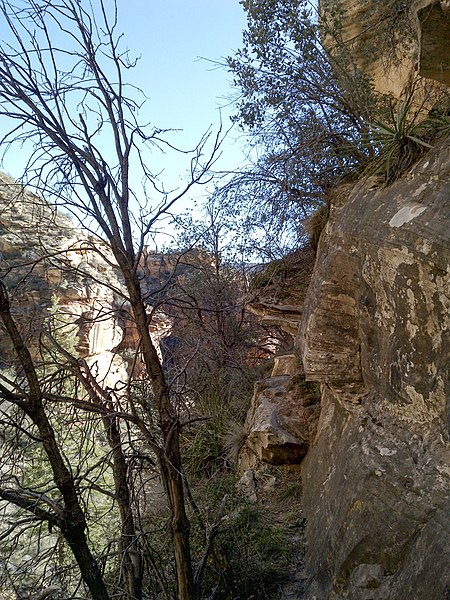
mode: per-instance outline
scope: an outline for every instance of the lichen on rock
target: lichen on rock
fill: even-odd
[[[450,186],[450,139],[430,151],[410,172],[389,188],[374,189],[360,181],[348,194],[348,200],[331,210],[331,218],[321,239],[315,271],[303,312],[303,319],[297,342],[302,353],[307,379],[321,383],[322,397],[317,435],[302,464],[304,509],[308,522],[310,596],[328,600],[390,599],[421,598],[443,600],[445,593],[450,552],[448,523],[450,470],[448,451],[449,402],[448,375],[449,340]]]

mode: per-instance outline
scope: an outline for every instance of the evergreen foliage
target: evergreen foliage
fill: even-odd
[[[267,233],[264,249],[272,247],[272,258],[295,248],[307,239],[303,223],[310,213],[326,202],[327,193],[346,173],[364,168],[375,151],[367,142],[371,122],[377,109],[369,79],[356,67],[345,45],[340,40],[340,12],[330,13],[328,21],[319,23],[317,9],[307,0],[272,1],[254,0],[243,3],[247,16],[247,28],[243,34],[243,47],[227,60],[227,65],[233,75],[237,94],[237,112],[235,119],[248,134],[255,148],[253,164],[249,169],[236,174],[222,189],[222,196],[247,208],[249,213],[248,226]],[[324,37],[334,40],[335,50],[332,56],[322,43]]]

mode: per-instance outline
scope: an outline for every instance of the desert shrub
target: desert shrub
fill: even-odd
[[[262,600],[277,600],[280,596],[280,585],[286,581],[286,574],[294,558],[299,553],[298,540],[290,529],[283,527],[272,518],[264,506],[249,501],[239,490],[236,485],[238,475],[232,470],[220,477],[208,480],[208,485],[201,485],[199,508],[203,517],[206,531],[196,527],[193,532],[192,545],[194,551],[201,548],[204,542],[204,537],[224,505],[225,497],[225,511],[220,523],[219,532],[205,572],[201,598],[213,597],[217,600],[245,599]]]
[[[387,107],[385,121],[373,121],[372,142],[377,149],[377,156],[369,164],[366,169],[366,173],[383,175],[387,185],[392,183],[408,170],[440,139],[450,134],[450,98],[447,92],[437,93],[432,90],[428,90],[416,81],[406,87],[402,99],[398,101],[389,100]],[[436,95],[434,99],[435,107],[427,112],[424,108],[432,102],[431,94]]]
[[[255,380],[257,376],[257,370],[243,366],[242,369],[216,369],[208,373],[202,373],[202,386],[197,393],[195,404],[191,412],[191,417],[194,421],[192,425],[186,432],[184,438],[184,465],[188,475],[198,478],[211,476],[217,471],[226,470],[229,466],[229,449],[226,442],[230,429],[242,427],[250,401]]]

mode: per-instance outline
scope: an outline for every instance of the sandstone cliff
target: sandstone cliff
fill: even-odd
[[[320,244],[314,275],[305,305],[302,325],[297,341],[301,349],[307,379],[321,383],[321,413],[316,437],[303,463],[304,508],[308,521],[307,534],[309,545],[308,568],[312,578],[311,599],[441,600],[445,597],[449,560],[449,495],[448,428],[449,408],[448,367],[450,199],[450,140],[432,150],[409,174],[389,188],[373,189],[363,181],[347,191],[347,200],[332,206],[331,215]]]
[[[292,332],[294,313],[300,326],[294,351],[276,358],[272,376],[257,384],[246,424],[247,440],[240,456],[240,467],[258,472],[260,463],[279,464],[300,463],[303,488],[302,508],[307,521],[306,534],[308,545],[305,574],[309,594],[296,596],[316,600],[445,600],[450,560],[449,512],[450,508],[449,402],[450,226],[450,138],[441,142],[396,183],[388,187],[377,187],[372,177],[339,187],[333,195],[330,217],[321,238],[307,297],[284,315],[283,306],[259,301],[255,310],[271,322],[275,322]],[[320,385],[319,398],[308,389],[309,381]]]
[[[123,294],[124,289],[107,244],[75,225],[71,219],[9,177],[0,173],[0,275],[7,285],[19,319],[31,349],[37,351],[42,328],[47,328],[51,314],[58,319],[75,325],[76,351],[94,367],[98,380],[111,387],[127,380],[127,353],[132,357],[139,346],[136,332]],[[174,267],[169,268],[162,257],[146,252],[142,261],[142,271],[149,293],[160,285],[161,277],[166,281]],[[171,322],[161,311],[155,311],[150,326],[152,336],[158,346],[161,339],[170,333]],[[11,359],[9,342],[0,334],[0,368],[7,367]]]
[[[307,379],[321,384],[321,405],[317,433],[302,464],[303,506],[307,520],[309,598],[320,600],[442,600],[448,594],[450,557],[449,534],[449,391],[448,382],[449,342],[450,140],[441,142],[395,184],[386,188],[369,179],[336,190],[328,223],[322,237],[297,341]],[[428,0],[377,3],[341,1],[343,33],[358,66],[372,78],[378,91],[399,97],[406,84],[418,75],[449,84],[449,2]],[[320,4],[325,12],[337,3],[326,0]]]
[[[450,0],[320,0],[321,14],[331,28],[337,14],[342,27],[342,41],[347,45],[357,66],[372,79],[375,87],[379,92],[398,97],[411,79],[418,75],[441,83],[450,84],[450,54],[449,50],[450,28]],[[339,44],[328,35],[328,44],[334,53],[337,49]]]
[[[292,302],[284,329],[290,333],[300,322],[294,352],[277,364],[272,377],[257,386],[247,421],[248,440],[241,454],[241,467],[256,469],[259,461],[274,463],[300,463],[303,488],[302,507],[307,521],[306,534],[308,545],[305,573],[307,592],[299,597],[311,600],[442,600],[449,597],[450,531],[449,379],[450,237],[450,139],[441,141],[395,183],[387,188],[375,177],[362,178],[357,184],[344,184],[334,191],[330,209],[330,217],[320,241],[315,267],[305,302]],[[438,81],[438,86],[449,83],[450,4],[445,0],[416,0],[412,2],[324,0],[320,3],[323,16],[339,5],[344,38],[357,65],[373,80],[376,90],[398,98],[416,75]],[[283,308],[261,302],[254,308],[267,320],[283,325]],[[320,384],[320,403],[305,401],[305,381]],[[303,383],[293,391],[293,381]],[[424,83],[424,90],[431,90],[430,82]]]

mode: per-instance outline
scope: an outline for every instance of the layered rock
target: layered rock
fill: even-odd
[[[299,372],[298,358],[291,353],[275,358],[275,363],[271,376],[257,383],[245,424],[246,438],[245,444],[240,453],[239,462],[241,470],[257,469],[261,463],[277,465],[298,464],[302,461],[315,435],[319,413],[318,396],[315,385],[307,383]]]
[[[450,85],[450,54],[448,48],[450,36],[450,6],[448,0],[414,0],[408,1],[386,0],[320,0],[321,14],[328,24],[332,23],[338,9],[342,26],[342,39],[348,46],[357,65],[373,80],[375,87],[379,92],[399,97],[407,84],[417,75]],[[334,52],[337,46],[331,36],[327,36],[327,43]]]
[[[320,242],[317,263],[305,306],[299,341],[307,379],[322,384],[321,412],[316,437],[302,464],[305,512],[308,522],[310,597],[325,600],[402,600],[406,598],[438,600],[445,598],[450,553],[448,524],[450,477],[448,436],[449,416],[448,360],[450,229],[450,143],[449,139],[430,151],[409,173],[389,188],[375,188],[365,181],[346,189],[340,202],[331,206],[331,216]]]
[[[48,328],[47,323],[51,318],[76,325],[76,351],[79,356],[86,359],[98,381],[111,388],[127,380],[128,361],[136,353],[139,343],[132,317],[129,312],[124,288],[110,249],[106,243],[75,226],[72,220],[12,179],[0,172],[0,274],[6,283],[13,301],[16,318],[26,332],[27,342],[32,351],[37,351],[42,328]],[[168,277],[169,270],[163,258],[147,252],[143,258],[142,270],[149,290],[153,290],[163,276]],[[153,315],[149,326],[157,349],[161,340],[170,333],[171,321],[160,311]],[[13,359],[8,341],[0,332],[1,353],[0,366],[8,366]]]
[[[293,305],[275,304],[261,301],[257,302],[255,301],[248,305],[248,310],[252,313],[260,317],[262,323],[271,326],[276,326],[281,328],[285,332],[293,337],[296,335],[298,328],[299,322],[301,318],[302,310],[299,306]]]
[[[256,383],[245,425],[247,437],[244,445],[240,453],[239,462],[241,470],[256,469],[261,463],[274,464],[299,464],[305,455],[311,442],[314,438],[319,411],[317,390],[315,386],[305,382],[302,366],[298,356],[292,351],[274,356],[274,363],[271,376]],[[293,342],[301,320],[303,303],[311,276],[315,258],[312,248],[306,247],[297,251],[283,260],[272,263],[258,274],[256,289],[259,295],[246,307],[254,314],[258,315],[263,323],[270,327],[280,330]]]

